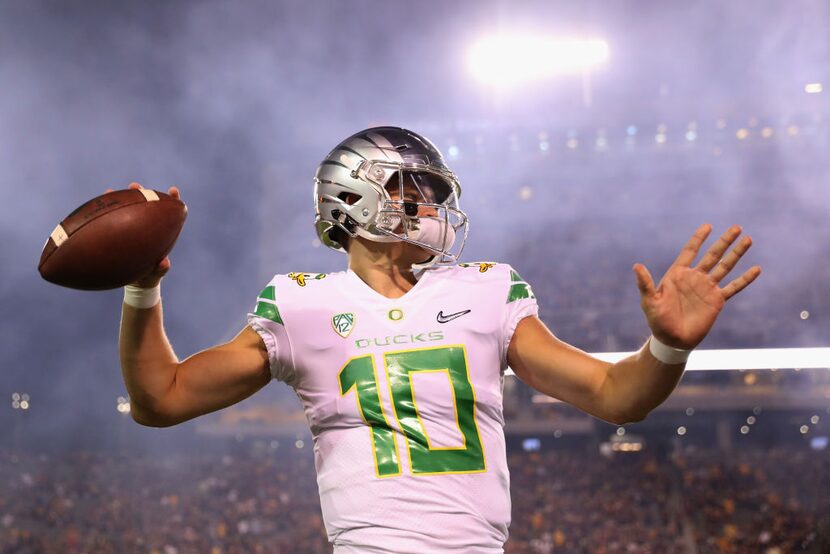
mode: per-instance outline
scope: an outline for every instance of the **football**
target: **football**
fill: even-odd
[[[128,189],[109,192],[88,201],[73,211],[52,231],[43,249],[38,268],[41,275],[47,281],[66,287],[84,290],[103,290],[121,287],[145,275],[171,251],[183,227],[187,213],[187,207],[182,201],[167,194],[150,189]]]

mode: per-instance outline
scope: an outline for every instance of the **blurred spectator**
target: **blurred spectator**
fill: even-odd
[[[311,461],[307,450],[283,449],[256,453],[241,452],[215,458],[173,454],[162,460],[102,453],[80,452],[58,456],[0,453],[0,551],[4,553],[70,553],[227,554],[290,552],[313,554],[332,551],[325,536]],[[607,458],[580,450],[509,453],[512,477],[513,519],[506,550],[508,554],[569,552],[614,553],[688,552],[696,545],[698,553],[792,552],[815,547],[824,541],[830,507],[830,455],[826,452],[794,451],[783,449],[738,451],[727,456],[714,451],[689,451],[666,461],[646,452]]]

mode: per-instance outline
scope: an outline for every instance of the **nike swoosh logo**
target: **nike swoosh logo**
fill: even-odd
[[[439,311],[436,318],[439,323],[446,323],[464,315],[472,311],[468,309],[463,311],[462,311],[451,314],[445,315],[443,314],[443,310]]]

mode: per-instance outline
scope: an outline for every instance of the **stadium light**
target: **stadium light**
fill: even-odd
[[[692,352],[686,366],[686,370],[743,370],[789,368],[798,369],[830,369],[830,347],[819,347],[817,348],[778,348],[756,349],[728,349],[696,350]],[[635,352],[594,352],[589,354],[594,357],[609,362],[614,363],[636,353]],[[509,367],[506,374],[515,375]],[[755,415],[761,414],[759,408]]]
[[[830,348],[792,348],[696,350],[691,354],[686,367],[687,370],[740,370],[782,368],[794,368],[807,369],[830,368]],[[613,363],[634,353],[632,352],[610,352],[606,353],[593,353],[594,356]]]
[[[18,393],[16,392],[12,394],[12,408],[16,410],[20,409],[24,410],[28,410],[30,407],[30,396],[26,393]]]
[[[470,49],[468,55],[468,65],[473,76],[480,82],[494,86],[507,87],[545,79],[554,76],[566,74],[582,73],[607,61],[609,56],[608,44],[602,40],[593,40],[555,39],[550,37],[501,34],[479,40]]]
[[[131,409],[129,399],[122,396],[117,397],[117,404],[116,409],[119,413],[124,414],[128,414]]]

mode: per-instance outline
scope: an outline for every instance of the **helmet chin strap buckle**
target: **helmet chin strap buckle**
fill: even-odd
[[[340,225],[340,227],[348,233],[352,237],[356,236],[355,229],[357,223],[346,213],[338,209],[334,209],[331,213],[332,215]]]

